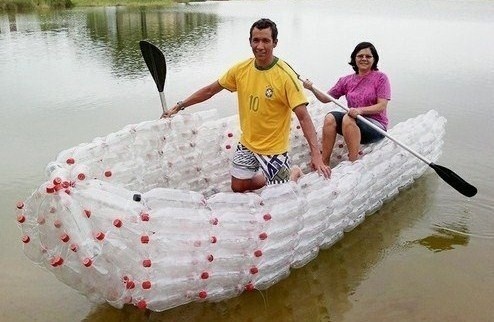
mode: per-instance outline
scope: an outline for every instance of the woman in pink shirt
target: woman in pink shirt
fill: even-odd
[[[362,42],[357,45],[351,54],[349,63],[352,67],[355,73],[343,77],[328,91],[329,95],[337,99],[342,96],[346,97],[349,109],[348,113],[337,111],[332,111],[326,115],[323,126],[322,149],[323,162],[329,165],[331,156],[337,133],[343,135],[348,149],[348,156],[350,161],[357,161],[360,144],[367,144],[381,140],[385,137],[360,120],[356,119],[357,115],[361,115],[374,124],[386,131],[388,126],[387,105],[391,97],[390,83],[386,75],[378,70],[379,56],[374,46],[368,42]],[[312,91],[318,100],[324,103],[332,101],[324,94],[313,88],[310,80],[304,82],[304,87]]]

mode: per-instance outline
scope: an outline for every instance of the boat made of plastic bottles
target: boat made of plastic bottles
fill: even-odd
[[[238,138],[238,116],[219,118],[213,110],[192,114],[179,114],[170,119],[150,121],[128,126],[119,131],[63,151],[46,168],[47,180],[24,201],[17,204],[17,220],[22,232],[24,251],[28,258],[53,273],[59,280],[77,290],[95,302],[107,302],[116,307],[131,304],[158,312],[194,301],[218,301],[236,296],[247,290],[267,288],[289,275],[291,269],[301,267],[316,257],[321,249],[328,248],[402,190],[411,184],[427,170],[427,165],[388,139],[363,147],[358,161],[349,163],[343,139],[339,136],[332,157],[332,175],[328,180],[309,170],[309,148],[296,119],[292,122],[290,155],[293,163],[300,165],[305,174],[296,182],[269,186],[252,193],[233,193],[230,189],[230,159]],[[433,110],[395,125],[388,133],[432,161],[437,160],[441,152],[446,120]],[[308,106],[317,130],[329,107],[313,102]]]

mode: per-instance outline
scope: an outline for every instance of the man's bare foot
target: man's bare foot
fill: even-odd
[[[291,167],[291,171],[290,178],[291,181],[298,182],[298,181],[303,174],[303,173],[300,167],[296,165],[295,165]]]

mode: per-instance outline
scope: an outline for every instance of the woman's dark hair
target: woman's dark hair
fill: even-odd
[[[269,19],[265,18],[262,18],[257,21],[251,26],[250,30],[250,34],[249,41],[253,40],[252,39],[252,32],[254,28],[256,28],[260,30],[268,28],[271,28],[271,33],[273,42],[277,41],[278,32],[277,27],[275,23]]]
[[[355,72],[358,73],[358,68],[356,62],[356,56],[359,51],[363,49],[369,48],[374,58],[374,61],[372,67],[371,65],[371,70],[378,70],[379,55],[378,54],[376,49],[372,43],[368,42],[360,42],[355,48],[351,54],[351,59],[349,63],[352,67]]]

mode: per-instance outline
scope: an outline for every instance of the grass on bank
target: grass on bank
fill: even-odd
[[[74,6],[84,7],[93,6],[140,6],[161,5],[169,5],[177,3],[190,2],[194,1],[166,0],[69,0],[73,2]]]
[[[0,0],[0,11],[18,11],[36,9],[48,9],[52,8],[55,9],[70,8],[74,6],[71,0]]]
[[[177,3],[201,2],[206,0],[0,0],[0,11],[20,11],[42,9],[60,9],[71,8],[77,6],[81,7],[94,6],[142,6],[163,5],[161,6],[171,5]]]

